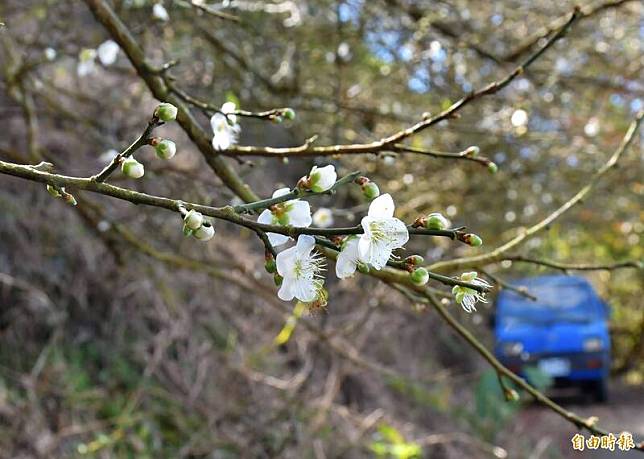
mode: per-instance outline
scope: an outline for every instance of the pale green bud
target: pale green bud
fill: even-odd
[[[70,205],[75,206],[77,205],[77,201],[73,195],[65,192],[62,197],[65,202]]]
[[[469,157],[474,157],[478,156],[480,152],[480,148],[477,146],[469,146],[465,151],[465,155]]]
[[[265,264],[265,268],[268,273],[275,273],[277,269],[275,260],[271,257],[271,258],[267,260]]]
[[[417,266],[423,263],[424,261],[423,257],[419,255],[411,255],[405,259],[405,263],[406,262],[412,265]]]
[[[170,159],[175,155],[176,151],[176,146],[175,142],[167,139],[162,139],[155,147],[156,155],[161,159],[165,160]]]
[[[497,173],[498,169],[498,167],[494,162],[490,162],[487,167],[490,173],[494,174]]]
[[[48,184],[47,183],[46,188],[48,193],[52,196],[56,198],[62,197],[59,191],[54,187]]]
[[[197,239],[201,241],[207,241],[211,239],[215,234],[215,230],[213,226],[208,222],[204,222],[199,228],[193,231],[193,236]]]
[[[200,228],[204,221],[203,215],[199,212],[198,212],[193,209],[186,214],[184,218],[184,223],[186,227],[192,230],[196,230]]]
[[[377,185],[373,182],[366,182],[362,187],[362,191],[365,198],[369,200],[373,200],[374,199],[380,195],[380,191]]]
[[[419,267],[414,270],[414,271],[410,273],[410,279],[413,284],[420,286],[425,285],[429,280],[429,273],[425,268]]]
[[[292,120],[294,119],[296,115],[294,110],[290,108],[287,108],[283,110],[282,114],[285,119]]]
[[[428,229],[437,230],[443,230],[449,227],[450,223],[448,219],[439,213],[432,213],[427,216],[425,223],[425,227]]]
[[[504,394],[506,398],[506,400],[511,401],[515,401],[515,402],[520,400],[520,397],[517,391],[513,389],[504,389]]]
[[[468,233],[463,236],[463,241],[467,244],[471,246],[476,247],[481,246],[483,242],[481,238],[477,235],[472,233]]]
[[[169,103],[160,103],[156,108],[154,112],[154,116],[155,116],[160,120],[166,122],[175,120],[177,115],[178,111],[177,107]]]
[[[121,165],[122,172],[127,176],[131,178],[138,179],[144,175],[144,166],[134,158],[131,157],[124,160]]]

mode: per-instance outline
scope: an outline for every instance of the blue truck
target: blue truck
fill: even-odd
[[[556,387],[567,386],[577,386],[593,395],[596,401],[605,402],[608,396],[607,387],[610,365],[610,338],[608,328],[609,309],[585,278],[563,275],[549,275],[522,279],[512,282],[515,287],[525,287],[535,300],[508,289],[501,291],[496,302],[496,314],[494,322],[495,342],[495,354],[504,365],[514,372],[526,378],[526,367],[536,367],[552,378]]]

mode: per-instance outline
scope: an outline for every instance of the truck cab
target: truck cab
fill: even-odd
[[[549,275],[522,279],[512,282],[512,286],[525,288],[537,301],[510,290],[501,290],[496,303],[496,314],[494,323],[495,343],[495,354],[504,365],[517,374],[526,377],[524,370],[528,367],[536,367],[554,379],[555,386],[576,386],[591,393],[597,401],[607,401],[607,387],[610,365],[610,338],[608,328],[609,311],[607,305],[602,301],[588,281],[581,277],[561,275]]]

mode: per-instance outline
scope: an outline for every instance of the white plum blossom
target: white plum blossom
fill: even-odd
[[[79,62],[77,66],[77,73],[79,77],[84,77],[88,75],[93,74],[96,70],[96,61],[97,54],[95,49],[83,48],[79,54]]]
[[[167,22],[170,18],[168,13],[166,9],[162,3],[156,3],[153,7],[152,11],[153,15],[154,18],[158,20],[163,22]]]
[[[358,250],[359,238],[351,235],[344,243],[343,248],[339,254],[336,261],[336,276],[341,279],[351,277],[355,272],[359,263],[360,263]]]
[[[476,311],[475,304],[478,302],[486,303],[485,293],[463,286],[457,285],[453,287],[452,292],[457,303],[461,304],[464,310],[469,313]],[[478,273],[474,271],[463,273],[459,278],[461,281],[468,282],[475,285],[487,288],[492,287],[489,283],[483,279],[477,277]]]
[[[386,264],[394,249],[403,247],[410,237],[406,224],[393,216],[395,207],[393,200],[389,194],[383,194],[372,201],[369,208],[368,215],[364,217],[361,222],[364,232],[359,239],[358,246],[359,260],[378,270],[382,269]]]
[[[324,280],[321,273],[324,269],[324,262],[321,255],[313,251],[315,244],[315,239],[308,235],[300,235],[295,246],[285,250],[278,254],[276,258],[277,273],[283,277],[282,284],[278,292],[278,297],[286,302],[296,298],[303,302],[312,302],[316,300],[322,291]]]
[[[211,239],[215,234],[215,230],[213,226],[210,222],[204,222],[200,227],[195,230],[192,234],[195,238],[201,241],[207,241]]]
[[[224,150],[236,143],[241,128],[237,122],[237,116],[231,113],[236,110],[236,105],[230,101],[222,105],[221,112],[216,113],[212,116],[210,121],[213,132],[212,146],[217,150]]]
[[[97,49],[97,54],[101,64],[105,66],[109,66],[115,63],[117,59],[120,48],[116,42],[112,40],[107,40],[100,45]]]
[[[332,226],[334,222],[333,215],[332,211],[327,208],[319,208],[313,215],[312,220],[314,225],[321,228],[326,228]]]
[[[337,179],[337,174],[333,165],[328,165],[323,167],[313,166],[308,176],[305,180],[307,188],[314,192],[323,192],[329,190],[335,183]]]
[[[44,50],[45,57],[48,61],[52,61],[57,58],[57,53],[55,49],[51,47],[49,47]]]
[[[309,202],[297,199],[293,199],[271,206],[271,209],[265,209],[258,218],[258,222],[264,224],[300,227],[307,227],[311,225],[312,221]],[[290,237],[280,234],[268,232],[267,235],[270,243],[274,246],[278,246],[282,245],[288,241]],[[290,188],[282,188],[275,191],[271,197],[275,198],[282,196],[290,192]]]

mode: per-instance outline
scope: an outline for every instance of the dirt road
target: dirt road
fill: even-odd
[[[558,457],[563,458],[640,458],[644,459],[644,454],[637,451],[620,452],[616,445],[615,452],[603,449],[578,451],[573,450],[571,439],[577,432],[574,426],[548,410],[538,405],[533,405],[522,411],[514,428],[523,435],[529,436],[533,441],[537,441],[537,447],[525,457],[533,459]],[[597,416],[599,420],[599,425],[618,437],[620,432],[625,431],[631,432],[636,442],[644,440],[644,388],[629,388],[613,385],[609,402],[605,404],[593,404],[585,402],[581,396],[566,396],[555,399],[566,408],[583,417]],[[590,434],[581,432],[588,439]]]

